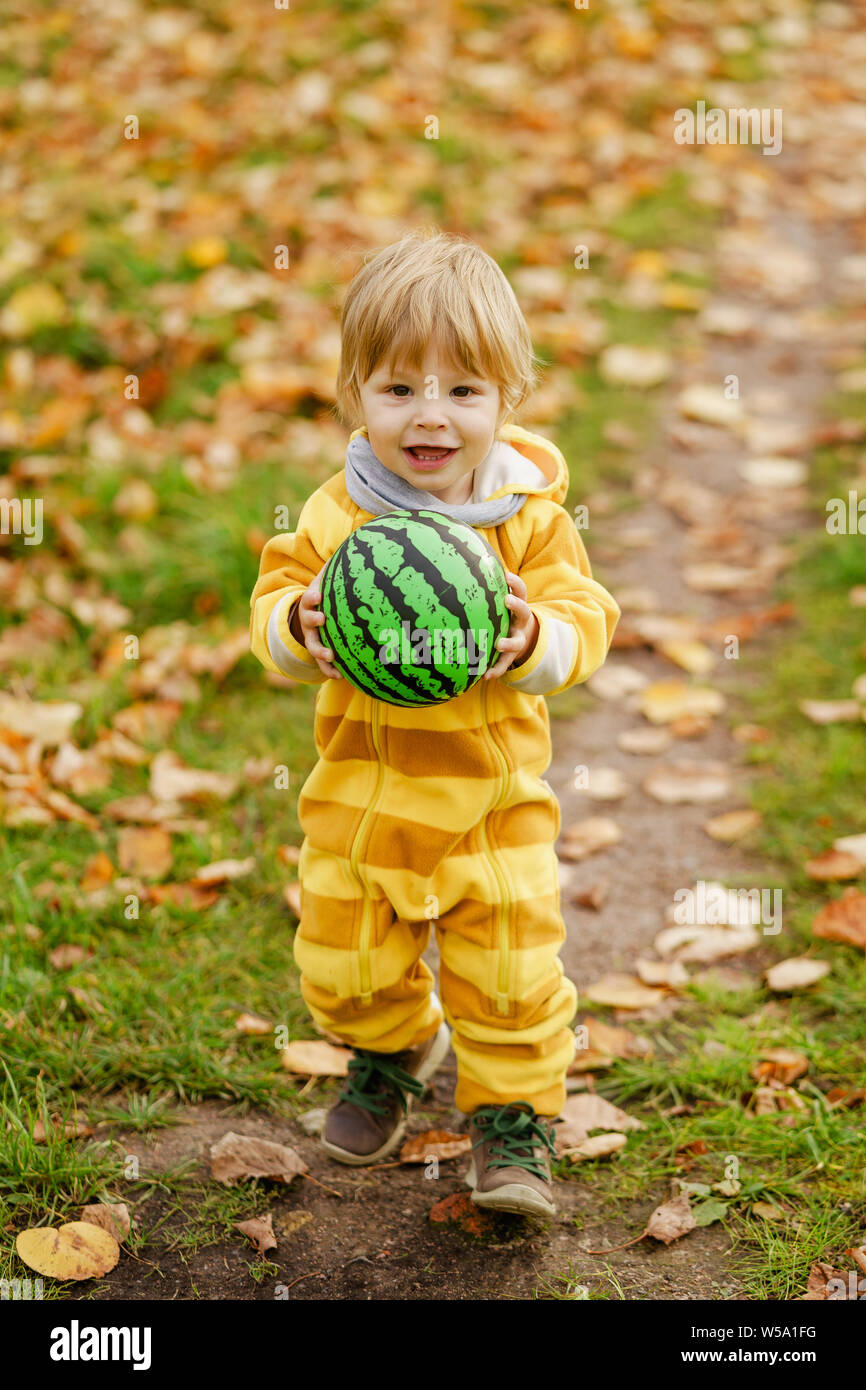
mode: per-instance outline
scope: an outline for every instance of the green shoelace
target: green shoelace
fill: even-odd
[[[509,1107],[484,1106],[475,1111],[472,1117],[473,1122],[482,1132],[481,1137],[473,1143],[473,1148],[492,1140],[488,1165],[493,1168],[520,1167],[545,1181],[549,1176],[542,1159],[532,1155],[534,1144],[541,1142],[555,1157],[555,1145],[551,1135],[541,1122],[528,1102],[518,1102]],[[519,1152],[528,1149],[529,1153]]]
[[[389,1061],[386,1055],[356,1050],[348,1065],[348,1081],[338,1097],[373,1113],[384,1116],[388,1110],[387,1104],[381,1095],[382,1083],[386,1083],[396,1094],[404,1111],[407,1111],[406,1091],[420,1098],[424,1091],[424,1084],[398,1065]]]

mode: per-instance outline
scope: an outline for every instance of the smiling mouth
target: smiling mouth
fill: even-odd
[[[429,470],[439,467],[452,458],[457,451],[457,445],[453,448],[444,448],[440,446],[411,446],[402,450],[413,467]]]

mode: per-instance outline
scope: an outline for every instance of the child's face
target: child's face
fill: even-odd
[[[383,362],[360,389],[362,409],[371,447],[384,466],[422,491],[432,492],[444,503],[462,503],[471,497],[473,472],[491,449],[500,414],[500,393],[498,385],[472,375],[443,359],[431,348],[419,370],[407,369],[390,376]],[[442,459],[426,461],[410,453],[411,446],[419,446],[418,451],[434,453]],[[430,377],[439,391],[435,398],[427,399],[425,392]]]

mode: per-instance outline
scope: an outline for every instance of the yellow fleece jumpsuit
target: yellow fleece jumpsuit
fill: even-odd
[[[350,499],[342,470],[314,492],[303,507],[296,532],[276,535],[264,545],[251,604],[251,649],[266,668],[318,685],[314,732],[319,759],[300,791],[298,813],[304,836],[299,865],[302,912],[293,947],[303,996],[316,1024],[354,1046],[386,1053],[416,1046],[435,1032],[442,1021],[432,974],[422,958],[433,922],[440,951],[440,994],[458,1064],[456,1107],[468,1113],[481,1105],[528,1100],[539,1115],[557,1116],[565,1100],[565,1074],[574,1054],[573,1020],[578,995],[557,957],[564,938],[555,843],[562,823],[558,801],[543,776],[552,757],[546,697],[585,680],[604,662],[621,611],[612,596],[593,578],[582,539],[562,503],[568,488],[567,464],[554,444],[515,425],[505,425],[498,435],[523,457],[475,473],[474,501],[516,492],[530,494],[521,509],[503,524],[479,530],[508,569],[520,575],[540,627],[534,652],[523,664],[438,706],[405,709],[372,698],[346,681],[327,678],[290,630],[291,609],[337,547],[372,515]]]

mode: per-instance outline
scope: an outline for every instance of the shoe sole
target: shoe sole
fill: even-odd
[[[524,1216],[550,1217],[556,1215],[556,1206],[535,1189],[527,1185],[516,1183],[505,1184],[488,1192],[479,1192],[476,1186],[477,1180],[474,1157],[465,1180],[468,1186],[473,1189],[469,1197],[472,1202],[483,1209],[506,1212]]]
[[[327,1155],[342,1163],[354,1166],[368,1166],[390,1155],[404,1137],[407,1124],[415,1097],[407,1095],[407,1109],[395,1129],[380,1149],[368,1154],[356,1154],[332,1144],[322,1136],[320,1140],[320,1147]],[[450,1046],[450,1031],[447,1024],[443,1021],[427,1056],[415,1074],[418,1081],[427,1082],[435,1075],[445,1058]]]

